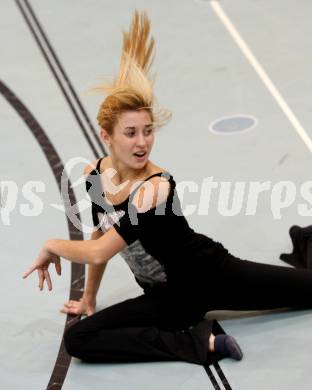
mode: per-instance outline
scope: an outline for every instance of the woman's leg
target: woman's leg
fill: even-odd
[[[239,259],[229,254],[222,266],[213,276],[209,289],[211,293],[211,299],[208,299],[209,310],[221,309],[238,310],[260,310],[280,308],[284,307],[301,308],[312,308],[312,270],[297,269],[293,268],[258,263]]]
[[[208,351],[208,340],[212,330],[213,322],[204,321],[190,328],[193,325],[202,319],[202,315],[191,315],[175,309],[174,302],[170,302],[169,297],[157,299],[148,295],[142,295],[138,297],[116,304],[80,321],[67,330],[64,336],[65,345],[69,354],[86,361],[95,362],[127,362],[173,360],[182,360],[199,364],[206,364]],[[210,359],[215,355],[211,354]],[[216,329],[216,334],[220,330]]]

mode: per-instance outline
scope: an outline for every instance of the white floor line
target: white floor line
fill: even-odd
[[[273,83],[264,69],[256,58],[234,26],[233,24],[225,13],[220,4],[217,0],[211,0],[210,4],[212,8],[230,34],[241,50],[249,62],[274,98],[301,138],[305,144],[308,148],[311,153],[312,151],[312,141],[311,139],[301,124],[298,119],[290,108],[287,103]]]

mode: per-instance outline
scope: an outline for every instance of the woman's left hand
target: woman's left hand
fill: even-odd
[[[61,268],[60,257],[50,252],[44,247],[43,247],[40,252],[37,259],[25,273],[24,272],[23,279],[27,278],[30,274],[36,270],[38,271],[39,283],[39,289],[43,291],[43,289],[45,279],[49,290],[52,290],[52,284],[50,276],[48,269],[50,263],[54,263],[57,274],[61,275]]]

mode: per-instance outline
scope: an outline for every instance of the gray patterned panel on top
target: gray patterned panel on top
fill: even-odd
[[[148,253],[145,250],[139,240],[137,240],[120,252],[121,254],[133,273],[138,280],[144,283],[153,284],[167,281],[167,277],[164,268],[162,264]]]
[[[148,253],[146,251],[139,240],[137,240],[120,252],[121,255],[126,262],[136,278],[140,282],[152,285],[156,283],[165,282],[168,280],[163,265]],[[123,210],[120,210],[109,213],[98,213],[101,229],[104,233],[114,225],[125,213]]]

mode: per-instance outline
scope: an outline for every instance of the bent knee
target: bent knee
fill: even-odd
[[[81,352],[79,352],[83,349],[81,347],[83,343],[83,339],[81,335],[77,330],[74,324],[73,326],[67,329],[64,333],[63,339],[64,341],[64,345],[66,350],[69,355],[74,357],[81,358]]]

